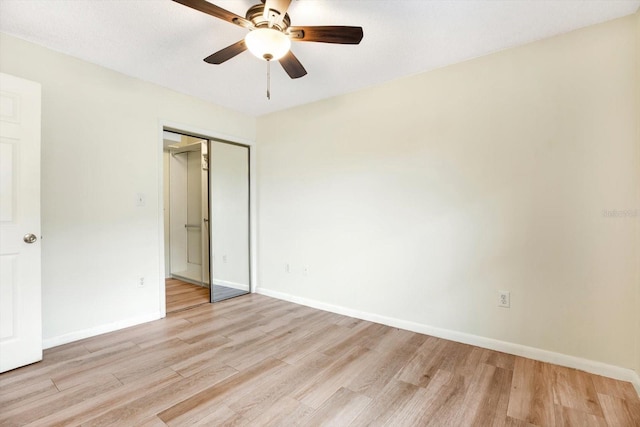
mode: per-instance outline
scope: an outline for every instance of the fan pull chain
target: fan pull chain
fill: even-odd
[[[271,61],[266,61],[267,63],[267,99],[270,100],[270,65]]]

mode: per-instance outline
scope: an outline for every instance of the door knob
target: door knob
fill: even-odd
[[[23,239],[25,243],[31,244],[35,242],[36,242],[37,238],[34,234],[30,233],[23,235]]]

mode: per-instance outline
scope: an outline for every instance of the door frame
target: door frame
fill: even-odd
[[[164,234],[164,201],[163,180],[164,176],[163,153],[163,131],[170,131],[209,140],[218,140],[247,147],[249,151],[249,246],[250,292],[255,293],[257,286],[257,201],[255,163],[255,141],[248,139],[226,134],[212,130],[200,128],[185,124],[160,119],[158,127],[158,157],[157,164],[159,169],[158,178],[158,205],[159,219],[158,228],[159,250],[158,256],[160,277],[159,290],[159,311],[162,318],[166,317],[165,255]]]

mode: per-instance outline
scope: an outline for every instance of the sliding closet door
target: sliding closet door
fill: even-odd
[[[213,281],[211,289],[212,302],[223,300],[250,292],[249,204],[249,147],[218,141],[211,141],[209,156],[210,196],[211,252],[212,277]]]

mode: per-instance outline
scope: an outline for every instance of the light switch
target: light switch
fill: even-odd
[[[136,196],[135,204],[137,207],[141,207],[145,206],[146,202],[146,197],[144,193],[137,193]]]

